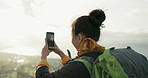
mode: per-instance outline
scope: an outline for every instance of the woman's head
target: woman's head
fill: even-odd
[[[78,18],[73,22],[72,27],[72,35],[73,39],[72,37],[72,42],[74,45],[74,47],[76,42],[76,44],[80,43],[83,38],[90,38],[96,41],[98,41],[100,37],[100,27],[102,27],[102,23],[105,19],[106,18],[105,13],[101,10],[99,9],[95,9],[97,10],[92,10],[94,11],[90,12],[88,16],[82,16]]]

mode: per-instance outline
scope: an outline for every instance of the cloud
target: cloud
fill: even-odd
[[[148,32],[136,32],[138,33],[134,32],[117,32],[103,31],[102,33],[102,37],[101,41],[108,41],[112,43],[121,43],[119,44],[123,43],[122,44],[128,43],[132,43],[133,45],[133,43],[138,44],[148,44],[148,40],[147,42],[148,38]],[[114,41],[116,42],[113,42]]]
[[[144,0],[144,2],[148,2],[148,0]]]
[[[5,38],[1,36],[1,33],[0,36],[0,50],[11,48],[12,48],[12,45],[10,45],[10,41],[6,41],[8,40],[6,39]]]
[[[10,45],[0,44],[0,50],[11,48],[14,47]]]
[[[148,9],[143,9],[135,8],[137,9],[132,9],[126,13],[126,15],[131,16],[143,16],[148,15]]]
[[[44,40],[44,39],[41,38],[43,37],[37,36],[34,34],[35,35],[31,34],[29,34],[23,39],[21,39],[21,43],[22,45],[30,47],[35,49],[42,48]]]
[[[128,33],[122,32],[115,32],[106,31],[102,32],[101,40],[97,43],[99,43],[107,47],[108,48],[114,47],[119,48],[124,48],[128,46],[130,46],[136,51],[148,57],[148,52],[147,54],[148,48],[147,49],[148,43],[148,32],[138,32],[140,33],[132,32]]]
[[[32,8],[33,7],[31,7],[34,2],[34,0],[22,0],[22,1],[24,8],[25,12],[24,10],[25,14],[29,15],[34,16],[33,12],[34,12]]]
[[[5,0],[0,0],[0,8],[5,6],[4,1]]]

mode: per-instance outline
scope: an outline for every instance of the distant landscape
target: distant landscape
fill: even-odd
[[[35,78],[36,65],[37,65],[40,60],[40,56],[28,56],[15,54],[0,52],[0,78]],[[59,59],[54,59],[48,58],[48,62],[50,65],[50,72],[53,72],[58,69],[62,67],[61,62],[61,60]]]
[[[0,78],[35,78],[35,70],[36,66],[40,60],[40,57],[38,56],[29,56],[14,54],[0,52]],[[48,61],[50,64],[50,71],[54,71],[62,67],[61,62],[61,60],[59,59],[48,59]]]

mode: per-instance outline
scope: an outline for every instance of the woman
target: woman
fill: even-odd
[[[100,28],[102,27],[102,23],[105,19],[106,18],[105,14],[102,10],[98,9],[95,10],[94,10],[87,16],[82,16],[78,18],[73,22],[72,27],[72,43],[77,50],[78,51],[77,53],[78,57],[87,56],[91,57],[95,59],[100,55],[102,54],[102,52],[106,49],[98,44],[97,43],[98,39],[99,41],[100,35]],[[78,61],[73,61],[69,59],[69,57],[64,54],[55,43],[55,46],[50,48],[53,50],[48,50],[47,42],[45,42],[45,45],[42,50],[41,60],[37,67],[36,76],[36,78],[90,78],[90,75],[87,69],[84,65],[84,64]],[[48,63],[47,62],[46,58],[52,51],[59,55],[61,58],[63,66],[62,68],[56,71],[51,73],[48,69],[50,68]]]

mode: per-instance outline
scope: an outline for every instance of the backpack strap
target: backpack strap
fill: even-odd
[[[79,58],[83,59],[87,59],[85,60],[89,61],[92,65],[95,60],[93,57],[88,56],[83,56]]]
[[[93,63],[94,60],[96,60],[91,57],[85,56],[83,56],[79,58],[74,60],[74,61],[78,61],[83,63],[89,72],[90,76],[91,76],[93,69],[93,65],[92,67]]]

